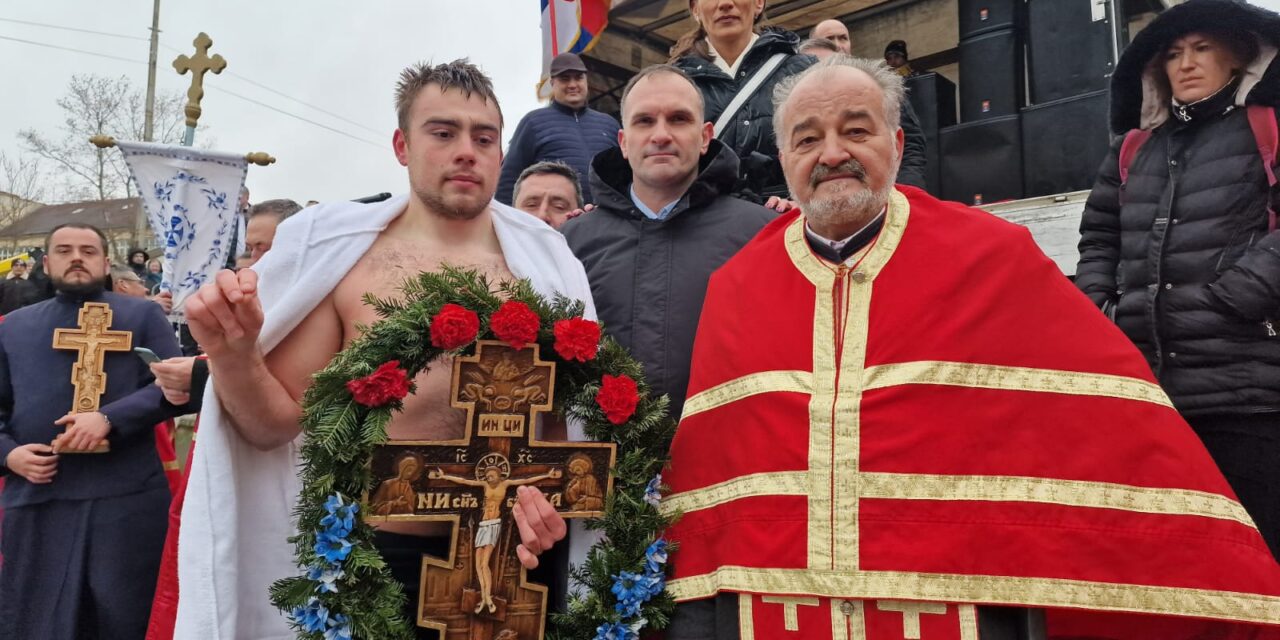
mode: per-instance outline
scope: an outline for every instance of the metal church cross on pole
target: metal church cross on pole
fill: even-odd
[[[182,144],[186,146],[192,146],[197,122],[201,114],[200,103],[204,95],[203,84],[205,72],[211,71],[219,75],[228,63],[220,54],[208,55],[208,51],[213,43],[207,33],[201,32],[193,41],[196,51],[195,56],[180,55],[173,61],[173,66],[181,76],[189,71],[192,75],[192,81],[187,93],[188,101],[184,108],[186,128]]]

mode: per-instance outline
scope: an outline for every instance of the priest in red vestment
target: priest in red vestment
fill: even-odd
[[[1040,252],[1025,228],[892,182],[904,141],[896,116],[903,93],[901,80],[881,64],[836,56],[782,84],[774,121],[785,175],[799,208],[772,223],[711,278],[694,349],[689,395],[673,447],[665,509],[684,513],[666,535],[677,545],[669,589],[679,603],[666,640],[751,638],[977,640],[1016,638],[1273,638],[1280,633],[1280,570],[1248,516],[1192,431],[1179,417],[1136,349]]]

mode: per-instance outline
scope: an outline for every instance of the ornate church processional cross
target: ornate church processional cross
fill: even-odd
[[[83,305],[79,312],[77,329],[61,328],[55,330],[52,347],[56,349],[77,350],[77,359],[72,368],[71,379],[74,389],[73,413],[87,413],[99,410],[101,395],[106,391],[107,375],[104,369],[104,355],[110,351],[130,351],[132,341],[132,331],[110,330],[113,314],[108,304],[91,302]],[[108,451],[108,443],[104,440],[90,452],[99,453]],[[71,453],[83,453],[80,451],[67,451]]]

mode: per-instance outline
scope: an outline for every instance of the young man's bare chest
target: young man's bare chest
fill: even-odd
[[[511,274],[501,253],[470,249],[463,247],[444,247],[429,243],[416,243],[384,235],[376,241],[334,291],[334,304],[342,324],[344,347],[361,334],[356,325],[370,326],[381,318],[362,299],[366,293],[388,298],[399,298],[401,286],[405,280],[426,271],[436,271],[444,264],[476,269],[485,274],[494,282],[512,279]],[[388,427],[388,436],[394,440],[419,439],[439,440],[461,437],[464,412],[451,407],[448,400],[452,360],[442,358],[432,363],[429,369],[415,378],[417,392],[405,400],[403,412],[393,417]],[[421,339],[430,340],[425,333]]]

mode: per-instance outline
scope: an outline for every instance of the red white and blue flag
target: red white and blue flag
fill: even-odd
[[[565,52],[581,54],[590,50],[602,34],[608,23],[608,13],[613,4],[620,4],[622,0],[541,0],[541,24],[543,39],[543,59],[541,79],[538,88],[540,98],[550,98],[549,73],[550,62],[555,56]]]

